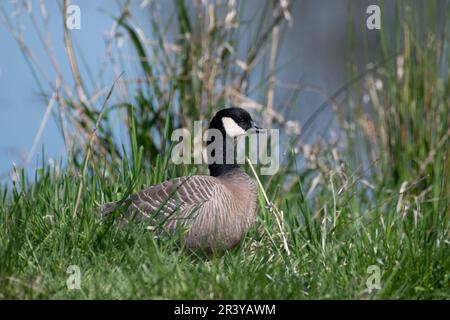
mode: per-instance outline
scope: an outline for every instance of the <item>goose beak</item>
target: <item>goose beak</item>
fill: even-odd
[[[263,130],[265,130],[260,127],[256,125],[255,124],[252,120],[252,126],[248,131],[248,133],[259,133],[263,131]]]

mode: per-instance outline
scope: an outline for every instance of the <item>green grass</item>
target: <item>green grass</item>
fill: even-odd
[[[159,181],[156,174],[162,167],[163,161],[144,170],[139,162],[130,161],[115,169],[123,173],[107,178],[95,170],[85,177],[83,194],[77,216],[72,216],[80,177],[68,167],[61,173],[55,173],[48,167],[41,168],[32,182],[28,183],[23,172],[17,184],[8,192],[3,188],[0,206],[0,298],[189,298],[196,299],[245,298],[249,299],[340,298],[448,298],[449,269],[448,214],[448,199],[420,203],[420,211],[415,216],[414,207],[403,212],[397,212],[398,196],[385,196],[372,208],[366,208],[367,202],[353,183],[343,189],[334,203],[332,190],[323,189],[313,198],[323,210],[314,210],[310,200],[304,199],[299,185],[293,187],[291,191],[277,195],[277,190],[269,187],[269,197],[274,198],[284,212],[284,227],[290,250],[290,257],[284,249],[272,214],[266,210],[262,201],[257,223],[238,249],[208,260],[193,255],[179,245],[176,237],[155,238],[154,234],[140,225],[131,225],[125,229],[118,229],[114,224],[97,222],[95,214],[99,202],[119,199],[127,194]],[[366,269],[371,265],[378,265],[382,273],[381,289],[367,292],[366,282],[370,275]],[[71,265],[78,265],[81,271],[81,290],[69,290],[66,286],[68,275],[65,270]],[[189,173],[188,168],[183,172],[169,166],[168,176]],[[333,184],[338,188],[340,179],[336,177]]]

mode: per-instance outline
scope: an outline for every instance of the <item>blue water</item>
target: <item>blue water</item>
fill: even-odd
[[[292,27],[286,29],[278,59],[281,66],[284,62],[291,61],[289,65],[280,71],[276,79],[289,84],[302,84],[318,86],[330,94],[344,84],[346,34],[347,30],[347,1],[311,1],[298,1],[293,14],[294,22]],[[48,103],[40,95],[39,88],[17,43],[4,25],[0,25],[0,176],[11,169],[13,162],[19,166],[24,165],[24,161],[32,145]],[[81,49],[88,68],[96,76],[105,51],[104,33],[111,28],[113,21],[104,11],[117,15],[119,11],[115,1],[83,1],[71,1],[81,7],[81,30],[73,30],[72,34],[76,49]],[[31,162],[26,166],[31,172],[37,160],[42,157],[41,151],[44,144],[46,156],[57,160],[65,156],[65,147],[54,118],[50,117]],[[63,75],[67,80],[72,78],[64,46],[61,16],[56,1],[46,1],[48,12],[50,16],[49,31],[52,37],[56,56],[61,65]],[[23,37],[33,54],[52,79],[55,79],[55,73],[29,18],[24,14],[19,19],[24,28]],[[302,122],[326,99],[323,95],[313,92],[303,92],[296,103],[287,106],[285,113],[289,118]],[[371,1],[359,1],[353,4],[352,23],[363,24],[365,20],[365,8]],[[331,123],[332,113],[326,110],[319,118],[311,136],[321,133],[325,124]],[[141,1],[133,2],[133,12],[138,12],[137,19],[144,28],[148,25],[149,19],[145,11],[139,12],[138,8]],[[290,90],[276,87],[275,104],[281,104],[287,101]],[[9,16],[17,9],[10,2],[2,1],[0,6]],[[114,78],[112,70],[108,69],[103,79],[103,86],[109,86]],[[165,2],[159,1],[158,6],[162,17],[170,15],[170,9],[165,6]],[[129,63],[124,65],[126,76],[131,76],[136,69]],[[32,11],[39,17],[39,2],[33,1]],[[126,57],[134,54],[125,42],[124,52]],[[361,39],[356,38],[356,50],[363,50]],[[86,68],[80,62],[82,76],[87,79]],[[117,138],[121,140],[120,131],[120,123],[118,120]],[[255,5],[248,8],[257,7],[260,2],[253,0]],[[246,16],[252,16],[252,12],[247,12]]]
[[[13,36],[4,25],[0,25],[0,159],[0,175],[10,170],[13,162],[19,166],[23,164],[33,143],[47,106],[47,102],[41,97],[39,87],[31,72],[26,60]],[[91,1],[73,1],[74,4],[79,4],[82,8],[82,25],[81,30],[73,30],[77,43],[85,52],[89,64],[94,68],[102,56],[104,49],[103,32],[111,26],[111,19],[97,10],[109,1],[99,1],[95,3]],[[50,19],[49,28],[53,41],[55,54],[60,63],[63,76],[70,79],[70,70],[63,43],[63,36],[62,23],[56,1],[46,1],[47,7]],[[56,159],[64,157],[65,151],[64,144],[54,118],[50,117],[44,130],[35,154],[30,164],[32,168],[37,158],[41,158],[41,145],[45,146],[46,154]],[[19,17],[20,23],[23,27],[23,38],[37,60],[53,81],[57,78],[50,62],[30,20],[24,14]],[[10,15],[16,11],[16,7],[10,2],[3,1],[0,5],[9,16],[14,24],[17,20]],[[39,2],[33,1],[32,11],[40,22]]]

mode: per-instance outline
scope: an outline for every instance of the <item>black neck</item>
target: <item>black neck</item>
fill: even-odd
[[[227,136],[224,129],[222,125],[215,125],[212,123],[209,129],[217,129],[221,132],[222,136],[223,145],[222,150],[215,150],[210,153],[214,156],[216,152],[222,153],[222,162],[218,156],[219,160],[212,163],[209,161],[209,167],[210,175],[213,176],[218,177],[227,173],[233,170],[241,168],[236,162],[235,143],[234,139]],[[208,146],[215,141],[208,141],[207,144]],[[208,161],[210,158],[210,154],[208,151]],[[227,162],[227,155],[230,159]]]
[[[209,167],[210,175],[216,177],[222,176],[223,175],[233,170],[240,169],[240,166],[236,164],[210,164]]]

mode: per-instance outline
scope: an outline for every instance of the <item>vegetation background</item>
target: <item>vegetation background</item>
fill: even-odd
[[[280,100],[275,98],[275,88],[284,84],[276,74],[291,64],[276,60],[284,33],[295,21],[293,13],[294,1],[263,1],[251,17],[244,16],[246,1],[174,1],[171,13],[163,18],[157,12],[158,1],[143,1],[139,6],[147,16],[147,30],[137,21],[129,0],[117,2],[118,13],[109,15],[114,24],[107,42],[107,62],[88,72],[82,58],[90,49],[76,47],[73,33],[65,26],[63,37],[67,56],[62,61],[53,53],[44,1],[40,2],[40,11],[30,10],[28,1],[16,2],[36,25],[34,32],[46,49],[57,79],[50,77],[17,29],[13,18],[2,9],[2,22],[18,43],[36,80],[47,109],[41,128],[45,127],[47,116],[56,118],[67,152],[66,161],[49,163],[43,154],[38,168],[30,174],[21,166],[15,166],[0,188],[0,298],[54,299],[63,298],[187,298],[197,299],[242,298],[252,299],[341,298],[371,299],[386,298],[449,299],[450,264],[449,253],[449,178],[450,98],[449,39],[450,7],[447,1],[408,1],[378,2],[383,12],[387,5],[394,23],[376,33],[382,53],[374,63],[352,55],[355,51],[354,33],[366,29],[365,24],[356,26],[349,21],[347,44],[348,55],[347,78],[340,90],[331,92],[302,83],[285,84],[286,92]],[[277,175],[260,177],[263,185],[257,224],[236,251],[208,260],[194,256],[179,246],[176,237],[157,237],[143,226],[134,225],[120,231],[111,223],[99,223],[95,217],[96,208],[104,202],[123,199],[133,192],[176,176],[207,172],[202,166],[175,166],[170,163],[171,131],[179,127],[191,128],[194,120],[209,119],[218,108],[230,104],[246,108],[267,127],[280,128],[283,133],[283,163]],[[297,122],[292,117],[292,107],[306,91],[316,91],[325,101],[305,119]],[[81,290],[69,290],[66,283],[70,264],[79,266],[81,273]],[[370,266],[378,266],[381,272],[380,288],[370,290],[371,279]],[[133,65],[138,77],[122,75],[124,61]],[[133,45],[132,54],[117,50],[125,37]],[[62,26],[68,1],[59,1],[59,16]],[[333,121],[324,121],[320,116],[325,109],[333,110]],[[313,138],[309,133],[313,126],[319,126],[324,134]],[[63,62],[70,67],[70,79],[59,71]],[[128,140],[114,139],[117,126]],[[114,70],[114,76],[102,76],[105,69]],[[39,148],[37,138],[31,149]]]

